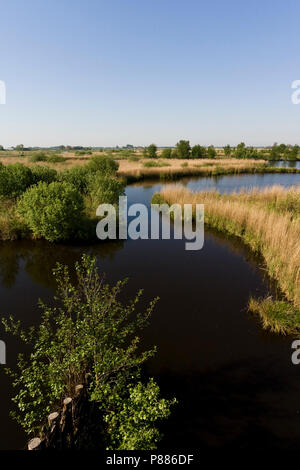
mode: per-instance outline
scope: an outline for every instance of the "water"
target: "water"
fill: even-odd
[[[300,368],[291,364],[291,338],[283,338],[263,331],[255,318],[247,312],[247,303],[250,295],[263,296],[276,293],[261,267],[261,260],[256,258],[237,240],[206,230],[204,248],[197,252],[184,251],[184,240],[142,240],[99,244],[88,246],[51,245],[45,242],[24,242],[4,243],[0,244],[1,313],[12,313],[28,325],[39,322],[40,312],[36,305],[38,296],[50,303],[55,289],[51,272],[57,261],[72,266],[85,251],[97,256],[99,268],[106,272],[107,280],[111,282],[129,276],[128,296],[132,296],[140,286],[144,289],[144,303],[159,295],[160,300],[154,313],[150,327],[146,330],[143,342],[146,347],[154,344],[158,345],[158,353],[148,366],[148,373],[158,380],[164,396],[178,398],[179,404],[169,421],[164,425],[165,437],[160,446],[180,449],[186,447],[277,447],[298,448],[300,431]],[[23,448],[26,438],[19,427],[9,417],[11,388],[9,379],[1,374],[0,428],[0,449]],[[297,180],[284,178],[297,175],[265,175],[262,179],[252,175],[217,178],[211,181],[207,178],[193,178],[183,183],[192,189],[206,188],[210,185],[223,192],[235,190],[253,184],[273,184],[268,177],[280,176],[276,183],[295,184]],[[161,187],[147,183],[127,187],[129,202],[149,202],[152,193]],[[0,337],[6,341],[8,364],[13,367],[18,352],[24,348],[22,344],[1,332]]]
[[[286,168],[295,168],[300,169],[300,161],[270,161],[267,163],[271,166]]]

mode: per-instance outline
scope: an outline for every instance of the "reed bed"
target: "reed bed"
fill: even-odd
[[[255,188],[248,192],[244,191],[237,194],[221,195],[215,191],[194,193],[181,186],[177,186],[165,187],[160,193],[163,199],[169,203],[192,204],[200,203],[205,205],[205,223],[217,229],[239,237],[254,250],[261,253],[264,258],[268,272],[272,278],[276,279],[282,292],[290,303],[286,305],[286,314],[281,316],[284,324],[289,313],[289,320],[288,325],[293,322],[293,329],[300,329],[300,290],[300,186],[287,189],[277,186],[260,190]],[[279,331],[281,328],[275,326],[275,318],[278,323],[279,313],[283,311],[283,305],[274,304],[274,314],[272,319],[270,302],[261,301],[260,303],[250,302],[250,308],[258,312],[263,320],[263,325],[272,325],[272,331]],[[281,330],[288,331],[287,323]],[[290,327],[289,332],[293,332]]]

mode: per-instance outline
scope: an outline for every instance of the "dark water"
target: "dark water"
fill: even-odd
[[[161,386],[163,395],[169,397],[176,396],[180,402],[170,420],[164,425],[165,438],[160,447],[171,448],[224,446],[253,447],[282,447],[295,448],[300,446],[300,368],[291,364],[291,338],[283,338],[263,331],[255,318],[248,313],[246,307],[250,295],[261,296],[276,292],[261,268],[261,260],[256,258],[237,240],[206,230],[204,248],[200,251],[185,251],[182,240],[144,240],[97,244],[89,247],[81,246],[51,245],[45,242],[1,243],[0,248],[1,314],[12,313],[27,325],[38,323],[40,314],[36,305],[38,297],[50,302],[55,290],[51,272],[57,261],[73,266],[83,253],[87,252],[97,256],[99,268],[106,272],[107,280],[112,282],[125,277],[130,277],[127,293],[131,297],[139,287],[144,288],[144,301],[160,296],[150,327],[145,331],[144,346],[158,345],[158,353],[148,367],[148,373],[156,377]],[[9,379],[1,373],[0,430],[0,449],[23,448],[26,439],[21,430],[9,417],[11,388]],[[281,177],[300,175],[266,175],[260,180],[254,175],[249,177],[227,177],[212,181],[223,192],[254,184],[273,184],[266,176],[280,176],[283,184],[295,184],[296,180]],[[129,202],[149,202],[152,193],[160,187],[147,184],[127,187]],[[6,341],[8,365],[13,365],[22,346],[15,340],[4,335],[1,330],[0,338]],[[208,179],[190,179],[188,187],[203,188],[209,184]]]

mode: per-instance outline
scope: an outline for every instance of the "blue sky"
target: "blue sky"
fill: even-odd
[[[300,1],[264,0],[259,1],[143,0],[10,0],[1,4],[0,53],[0,80],[6,81],[7,103],[0,106],[0,144],[7,146],[19,144],[29,145],[124,145],[128,144],[145,145],[153,142],[159,145],[173,145],[181,138],[189,139],[193,143],[221,145],[238,143],[242,140],[251,145],[267,145],[275,141],[300,144],[300,106],[291,103],[291,82],[300,78],[299,19]]]

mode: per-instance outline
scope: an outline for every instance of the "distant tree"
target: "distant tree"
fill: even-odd
[[[176,145],[176,147],[178,158],[186,159],[190,157],[190,150],[191,152],[190,142],[186,140],[180,140]]]
[[[154,144],[150,144],[149,146],[144,149],[144,156],[148,158],[157,158],[157,146]]]
[[[231,155],[232,150],[231,149],[230,145],[226,145],[224,148],[224,153],[227,158],[229,158]]]
[[[192,147],[191,152],[192,158],[205,158],[207,156],[207,152],[205,147],[204,146],[196,145]]]
[[[172,149],[170,148],[164,148],[161,153],[161,157],[164,158],[171,158],[172,156]]]
[[[19,151],[23,151],[24,149],[24,145],[22,144],[20,144],[16,146],[15,149],[15,150]]]
[[[177,149],[175,147],[172,151],[171,157],[175,159],[179,158],[178,155]]]
[[[280,158],[280,150],[278,144],[275,142],[272,147],[270,153],[270,160],[279,160]]]
[[[207,150],[207,154],[208,158],[216,158],[217,153],[213,145],[212,145],[208,147]]]
[[[0,151],[3,151],[4,149],[4,148],[1,144],[0,146]]]
[[[244,142],[242,142],[237,145],[237,146],[234,153],[234,157],[239,158],[246,158],[246,147]]]

